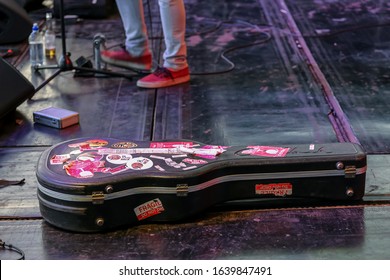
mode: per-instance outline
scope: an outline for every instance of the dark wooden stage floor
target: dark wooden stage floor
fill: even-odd
[[[63,72],[16,109],[16,121],[5,122],[0,129],[0,180],[25,180],[24,184],[0,188],[0,239],[24,250],[27,259],[313,259],[390,259],[390,62],[390,2],[378,0],[273,0],[207,1],[187,0],[186,4],[188,55],[192,77],[190,83],[158,90],[137,88],[135,84],[138,74],[127,71],[134,78],[102,77],[75,77],[72,71]],[[92,136],[136,140],[191,139],[205,143],[221,145],[273,145],[359,141],[368,153],[366,192],[362,202],[351,205],[346,204],[310,203],[306,201],[259,201],[241,205],[235,203],[216,207],[201,215],[177,224],[150,224],[96,234],[72,233],[55,228],[42,219],[36,194],[38,183],[35,174],[38,157],[47,147],[69,139]],[[105,35],[108,48],[123,43],[123,32],[119,17],[114,14],[106,19],[88,19],[66,25],[67,47],[73,61],[82,56],[92,60],[94,36],[99,32]],[[33,123],[33,112],[51,106],[80,112],[80,124],[60,130]],[[156,64],[161,61],[163,47],[161,26],[157,10],[157,1],[144,1],[146,16]],[[7,58],[37,88],[54,70],[31,71],[25,44],[18,44],[22,51],[18,56]],[[17,253],[1,250],[0,259],[14,259]],[[61,51],[61,39],[57,24],[58,56]],[[36,19],[42,19],[45,13],[37,11],[31,14]]]

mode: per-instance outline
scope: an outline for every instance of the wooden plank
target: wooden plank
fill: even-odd
[[[0,189],[0,216],[15,217],[40,217],[39,207],[36,194],[38,182],[35,173],[38,159],[45,147],[28,147],[24,148],[0,148],[0,179],[12,181],[17,181],[25,179],[24,184],[20,185],[15,185],[4,187]]]
[[[39,220],[19,221],[0,221],[1,239],[18,247],[25,251],[27,259],[85,259],[104,260],[113,259],[117,260],[142,259],[302,259],[386,259],[390,258],[389,206],[383,207],[340,207],[280,210],[216,212],[178,224],[164,224],[146,225],[99,234],[80,234],[59,230]],[[5,255],[0,251],[0,259],[11,258],[16,255]]]
[[[297,0],[286,0],[286,1],[317,62],[324,74],[341,106],[348,117],[357,137],[369,153],[389,153],[390,149],[389,139],[390,131],[388,120],[383,117],[388,115],[390,94],[388,68],[383,62],[388,58],[390,37],[388,30],[388,20],[390,12],[387,4],[374,1],[350,0],[334,3],[324,0],[315,1]]]
[[[237,2],[214,2],[214,9],[210,9],[208,5],[198,3],[188,6],[188,18],[190,29],[188,33],[188,55],[192,78],[191,83],[164,89],[159,89],[156,101],[156,116],[153,135],[155,139],[180,137],[194,139],[203,143],[220,145],[259,144],[275,145],[301,143],[338,142],[327,116],[329,108],[322,96],[299,53],[299,49],[294,44],[294,38],[280,30],[287,25],[279,9],[270,9],[266,17],[258,2],[252,1],[244,4]],[[204,28],[212,31],[199,35],[192,31]],[[222,58],[221,53],[233,63],[233,67]],[[218,23],[222,24],[217,30],[213,29]],[[266,27],[263,25],[280,27],[280,29]],[[197,16],[202,10],[202,19]],[[235,21],[234,16],[241,18]],[[228,17],[234,19],[224,21]],[[264,18],[268,22],[260,22]]]

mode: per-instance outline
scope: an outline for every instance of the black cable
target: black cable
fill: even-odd
[[[259,45],[263,44],[267,42],[272,38],[270,34],[270,33],[260,30],[260,26],[255,24],[250,23],[246,21],[238,20],[225,20],[227,21],[222,21],[218,22],[216,26],[208,31],[198,32],[194,34],[189,36],[204,34],[213,32],[217,30],[222,26],[225,24],[235,24],[239,23],[240,24],[249,25],[250,27],[254,27],[259,33],[267,35],[265,39],[242,45],[236,46],[226,49],[220,54],[220,58],[222,58],[226,63],[230,65],[231,66],[227,69],[219,71],[209,72],[202,72],[198,73],[194,72],[191,72],[191,75],[208,75],[221,74],[226,73],[231,71],[235,68],[235,64],[229,59],[225,56],[227,53],[240,49],[247,48],[252,46]],[[263,26],[269,27],[271,27],[267,25]]]
[[[224,70],[219,71],[207,72],[191,72],[191,75],[209,75],[222,74],[227,73],[235,69],[235,64],[229,59],[224,55],[228,53],[239,49],[240,49],[263,44],[267,42],[271,39],[271,36],[270,36],[266,38],[266,39],[247,44],[229,48],[223,51],[220,55],[220,56],[224,61],[230,65],[230,67]]]
[[[270,33],[258,30],[259,33],[267,35],[265,39],[242,45],[229,48],[222,51],[219,57],[231,66],[224,70],[209,72],[191,72],[191,75],[211,75],[222,74],[227,73],[235,69],[235,64],[229,59],[226,56],[227,53],[240,49],[263,44],[267,42],[272,38]],[[225,21],[218,21],[215,26],[209,29],[197,32],[186,34],[186,38],[197,35],[202,35],[209,34],[216,31],[221,28],[225,24],[234,24],[238,23],[248,25],[257,29],[261,27],[258,25],[252,24],[248,22],[239,20],[227,20]],[[147,39],[152,40],[159,40],[163,39],[163,36],[153,36],[153,34]],[[108,49],[124,45],[121,43],[119,44],[113,45],[107,48]],[[263,26],[270,27],[268,24]],[[150,15],[149,18],[150,20]]]
[[[21,256],[16,260],[25,260],[25,255],[24,251],[15,246],[11,244],[8,244],[3,241],[0,238],[0,249],[4,249],[13,251],[18,253]]]
[[[242,45],[232,47],[224,50],[219,56],[221,58],[228,64],[231,66],[224,70],[209,72],[191,72],[191,75],[211,75],[222,74],[227,73],[235,69],[235,64],[229,59],[225,55],[228,53],[241,49],[263,44],[269,41],[272,37],[270,33],[260,30],[260,25],[252,24],[248,22],[240,20],[227,20],[225,21],[219,21],[216,26],[208,30],[194,33],[187,36],[186,37],[197,35],[202,35],[214,32],[216,31],[225,24],[238,24],[236,23],[248,25],[257,29],[258,32],[267,35],[265,39]],[[271,27],[267,25],[263,26]]]

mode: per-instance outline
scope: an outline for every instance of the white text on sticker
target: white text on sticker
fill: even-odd
[[[159,214],[163,211],[164,211],[164,208],[160,200],[161,199],[154,199],[138,206],[134,209],[134,211],[139,221],[150,217]]]

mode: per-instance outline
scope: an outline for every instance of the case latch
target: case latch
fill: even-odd
[[[188,194],[188,190],[189,188],[187,184],[177,184],[176,187],[176,192],[177,196],[187,196]]]
[[[103,204],[104,202],[104,200],[105,196],[103,192],[99,191],[100,192],[92,192],[92,203],[95,204]]]
[[[354,178],[356,177],[357,169],[356,171],[356,166],[346,166],[345,169],[345,178],[350,179],[350,178]]]

